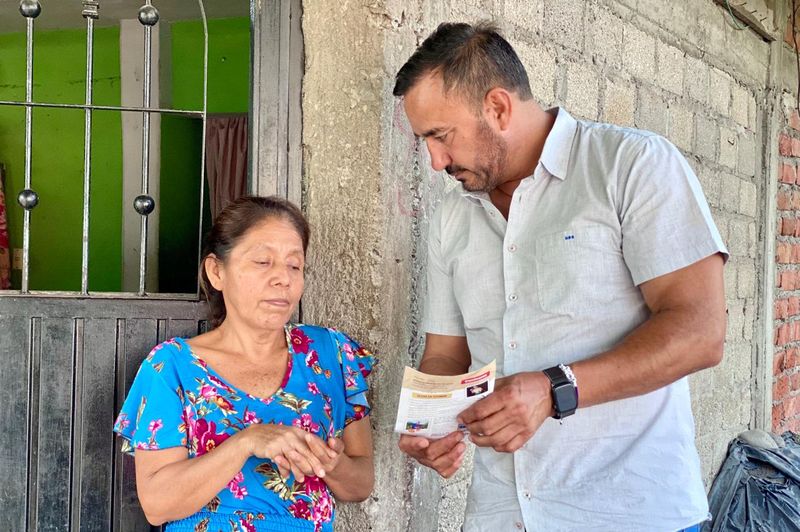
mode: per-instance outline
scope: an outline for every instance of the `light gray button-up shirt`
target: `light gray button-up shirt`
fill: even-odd
[[[466,336],[475,369],[497,358],[499,375],[509,375],[589,358],[613,347],[650,315],[637,285],[719,252],[728,256],[694,173],[674,146],[656,134],[575,119],[560,109],[534,174],[522,181],[514,193],[507,222],[485,193],[468,193],[459,186],[445,198],[432,219],[429,243],[427,333]],[[645,395],[580,409],[562,425],[549,418],[523,448],[512,454],[478,448],[466,512],[465,532],[518,530],[623,530],[670,531],[689,526],[707,518],[708,506],[694,442],[694,424],[686,378]]]

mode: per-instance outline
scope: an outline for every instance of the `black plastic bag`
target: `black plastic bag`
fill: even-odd
[[[782,435],[783,447],[765,448],[748,444],[740,438],[734,439],[729,448],[728,456],[712,486],[709,496],[712,521],[704,523],[703,532],[739,531],[744,532],[800,532],[800,442],[797,435],[787,432]]]

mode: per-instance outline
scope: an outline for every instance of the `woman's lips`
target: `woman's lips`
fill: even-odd
[[[263,301],[269,305],[283,307],[288,307],[289,305],[289,301],[285,299],[268,299]]]

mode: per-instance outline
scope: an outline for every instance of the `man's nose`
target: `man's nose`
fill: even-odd
[[[426,144],[430,155],[432,168],[436,171],[441,171],[451,164],[452,161],[446,150],[439,146],[434,142],[427,140]]]

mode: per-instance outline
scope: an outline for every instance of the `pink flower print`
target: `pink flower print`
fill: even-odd
[[[326,523],[330,521],[332,516],[333,504],[327,491],[320,494],[321,495],[312,509],[312,518],[315,523]]]
[[[347,422],[357,421],[365,417],[366,413],[366,408],[362,405],[353,405],[353,417]]]
[[[200,388],[199,393],[205,400],[210,401],[217,397],[218,393],[216,388],[207,384],[203,384]]]
[[[156,420],[154,420],[149,423],[148,429],[151,433],[154,438],[155,434],[155,433],[163,427],[163,421],[160,419]]]
[[[366,367],[363,363],[359,362],[358,365],[360,371],[363,377],[366,378],[370,375],[371,371],[370,369],[366,368]]]
[[[303,492],[310,497],[311,497],[315,494],[327,493],[327,486],[325,482],[318,477],[314,476],[306,476],[303,485],[304,485]]]
[[[312,350],[307,355],[305,361],[307,367],[312,368],[316,374],[320,374],[322,370],[319,364],[319,360],[318,355],[316,351]]]
[[[299,499],[291,505],[290,505],[288,509],[291,514],[296,518],[309,520],[311,517],[311,512],[307,500]]]
[[[311,343],[313,343],[303,331],[299,328],[292,328],[290,336],[292,346],[295,352],[304,354],[308,353],[309,349]]]
[[[223,412],[224,415],[232,414],[236,413],[231,402],[221,396],[217,396],[212,399],[213,403],[217,405],[219,409]]]
[[[195,427],[196,431],[194,439],[197,441],[197,456],[199,456],[213,450],[215,448],[229,437],[227,434],[216,434],[216,426],[213,421],[209,422],[204,419],[197,420]]]
[[[130,421],[125,413],[120,413],[115,423],[114,430],[119,432],[124,430],[130,425]]]
[[[256,530],[255,526],[251,521],[244,519],[240,519],[239,525],[244,532],[256,532]]]
[[[233,390],[226,384],[218,378],[213,375],[209,374],[207,379],[219,388],[224,390],[228,392],[232,392]]]
[[[252,424],[256,424],[261,422],[260,418],[258,418],[254,411],[246,410],[244,414],[243,420],[244,424],[248,425]]]
[[[226,485],[236,499],[242,500],[248,494],[247,490],[245,486],[241,486],[240,484],[244,479],[243,473],[241,471]]]
[[[183,423],[179,427],[179,432],[185,432],[187,436],[187,440],[191,441],[195,434],[195,428],[194,411],[191,405],[187,405],[184,409],[182,415]]]
[[[313,394],[315,395],[319,395],[320,391],[317,386],[315,382],[309,382],[308,385],[308,391]]]
[[[300,417],[293,420],[293,425],[311,433],[318,433],[320,428],[318,424],[314,423],[314,422],[310,414],[304,412]]]
[[[352,361],[355,359],[355,354],[352,345],[349,343],[345,343],[341,345],[344,352],[346,356],[347,360]]]

